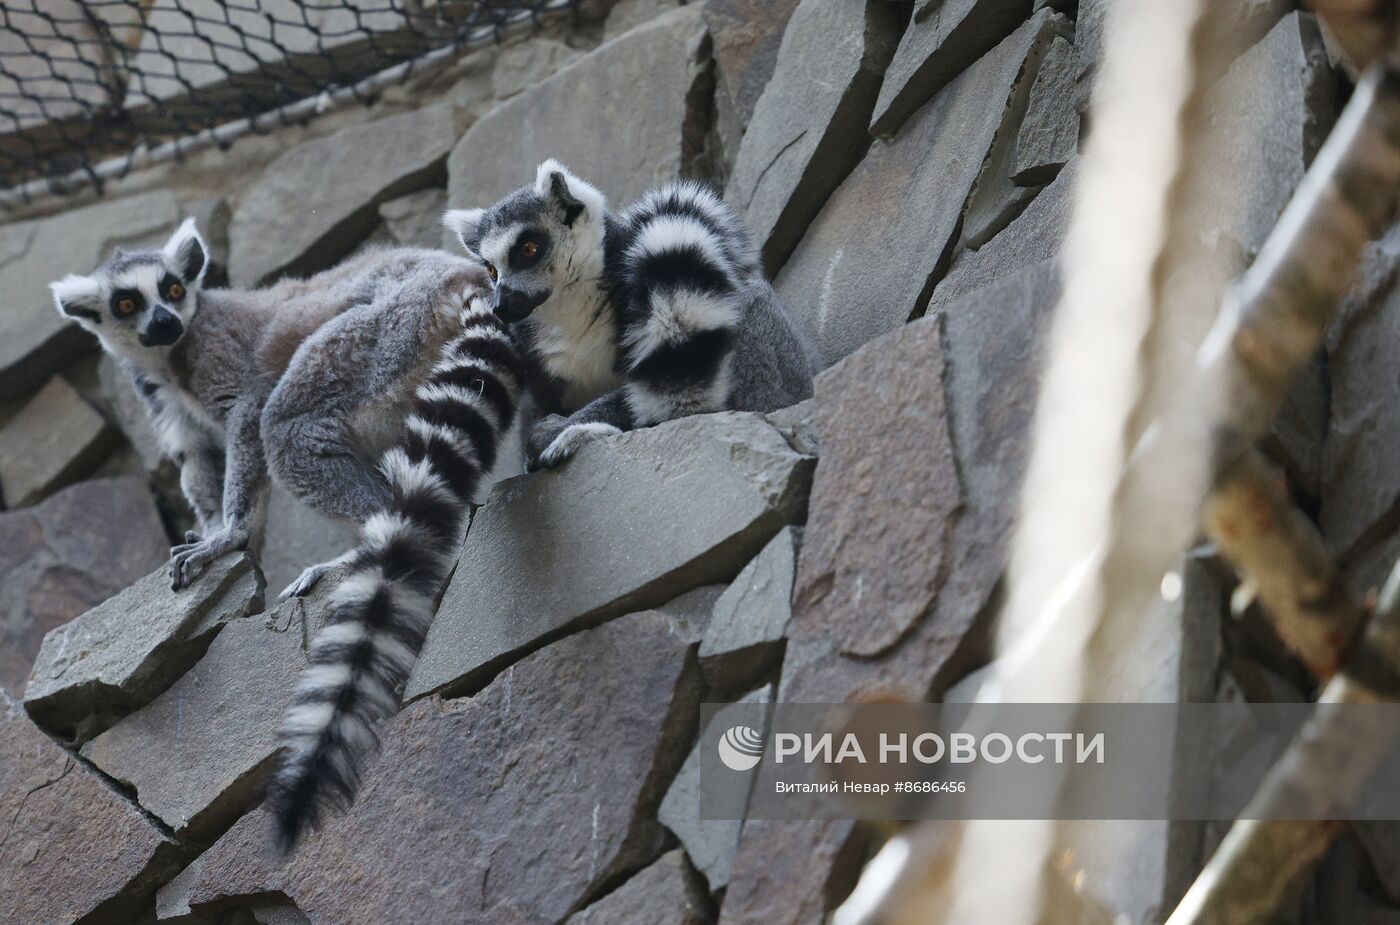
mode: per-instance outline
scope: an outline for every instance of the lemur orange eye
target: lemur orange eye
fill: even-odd
[[[179,283],[172,283],[167,290],[167,298],[174,300],[181,300],[185,294],[184,287]]]
[[[494,264],[488,262],[486,265],[487,272],[490,279],[494,282],[498,280],[498,272]]]
[[[137,307],[135,300],[128,298],[122,298],[116,304],[116,313],[120,316],[124,317],[129,316],[135,312]]]
[[[536,242],[532,241],[526,241],[522,246],[522,254],[527,258],[533,258],[537,256],[539,248]]]

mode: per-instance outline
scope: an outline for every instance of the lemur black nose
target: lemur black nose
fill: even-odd
[[[494,289],[493,311],[502,320],[508,323],[515,323],[527,317],[551,295],[551,289],[537,292],[526,292],[498,284]]]
[[[141,343],[145,346],[165,346],[175,343],[183,333],[183,325],[178,317],[161,306],[157,306],[154,310],[145,330],[140,336]]]

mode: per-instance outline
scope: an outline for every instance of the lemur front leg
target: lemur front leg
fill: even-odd
[[[207,444],[202,444],[185,451],[182,455],[180,471],[180,482],[183,493],[196,515],[197,529],[186,533],[186,543],[196,542],[203,536],[208,535],[221,527],[223,522],[224,454],[221,448]]]
[[[624,386],[601,396],[567,418],[550,414],[534,424],[529,441],[529,471],[556,467],[574,455],[586,442],[688,415],[725,410],[728,406],[730,365],[732,360],[732,337],[726,328],[699,331],[675,340],[657,343],[635,357]]]
[[[210,562],[229,552],[246,548],[267,491],[267,472],[260,432],[261,399],[255,394],[244,397],[229,410],[226,420],[226,451],[222,506],[223,524],[205,536],[172,548],[171,574],[173,590],[178,591],[192,584]]]

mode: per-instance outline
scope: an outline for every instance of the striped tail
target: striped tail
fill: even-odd
[[[516,415],[525,372],[504,327],[480,298],[471,300],[461,316],[462,331],[443,348],[442,358],[418,392],[401,445],[386,453],[380,466],[393,493],[390,504],[363,524],[361,545],[352,553],[346,577],[331,599],[328,615],[311,648],[308,662],[280,731],[281,759],[269,785],[268,802],[275,819],[274,841],[281,852],[289,852],[304,832],[317,826],[327,813],[343,810],[352,802],[366,760],[378,746],[375,724],[397,712],[400,696],[431,622],[435,603],[459,545],[469,506],[495,462],[499,445]]]

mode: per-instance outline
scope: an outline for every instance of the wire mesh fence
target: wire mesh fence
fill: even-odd
[[[544,16],[571,11],[581,0],[3,0],[0,4],[0,206],[10,206],[40,195],[97,187],[153,156],[175,157],[196,147],[225,143],[247,130],[264,131],[314,115],[334,100],[370,101],[375,91],[473,47],[493,43],[510,31],[534,29]]]

